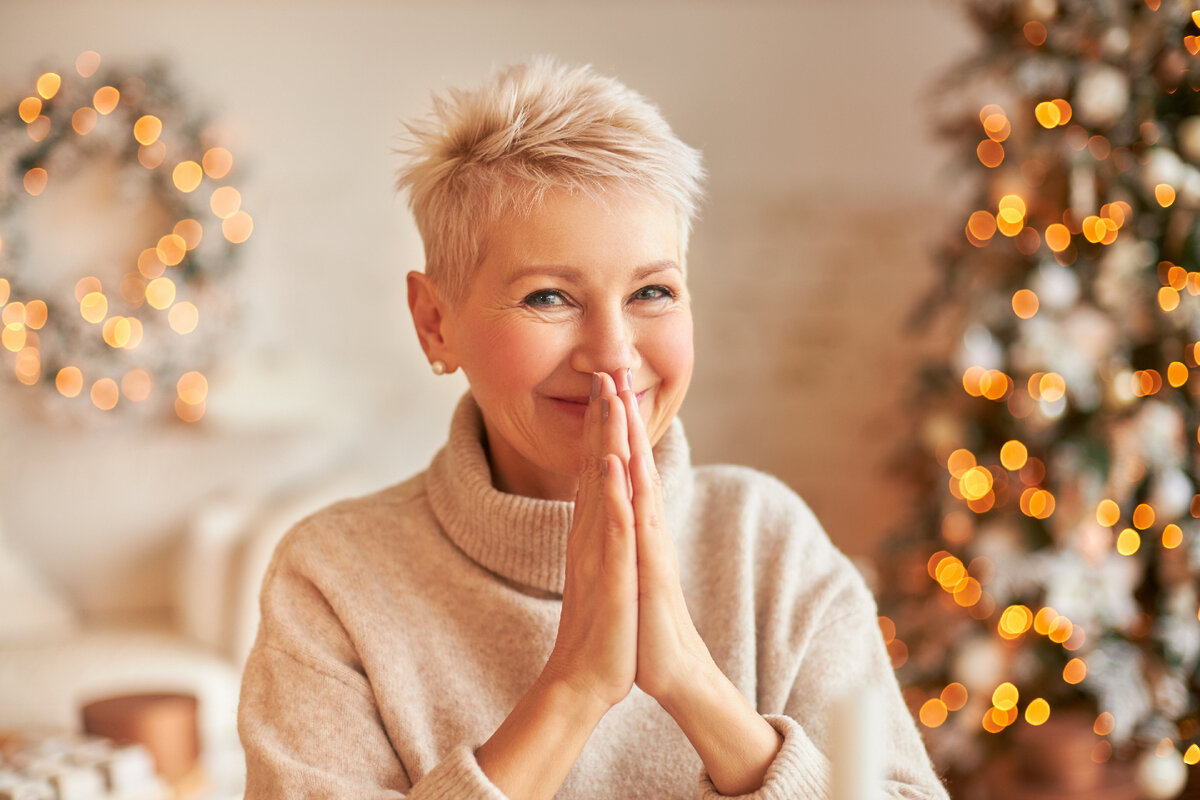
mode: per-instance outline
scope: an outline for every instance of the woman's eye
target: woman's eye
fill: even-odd
[[[525,297],[523,302],[527,305],[534,307],[543,307],[565,305],[565,300],[561,294],[555,290],[539,290]]]
[[[668,287],[655,285],[656,286],[646,286],[634,293],[633,299],[638,300],[654,300],[674,297],[674,293]]]

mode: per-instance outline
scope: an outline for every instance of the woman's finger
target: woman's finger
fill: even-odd
[[[644,453],[651,456],[652,464],[652,448],[644,422],[641,417],[636,397],[630,379],[627,374],[623,382],[625,389],[619,393],[625,407],[628,422],[629,440],[628,444],[630,456],[640,453]]]
[[[603,421],[602,446],[602,455],[615,454],[623,465],[627,465],[630,455],[626,405],[617,394],[615,382],[608,374],[602,374],[603,384],[601,403]]]

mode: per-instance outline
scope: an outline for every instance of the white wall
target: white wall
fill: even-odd
[[[0,10],[0,86],[6,99],[26,93],[40,69],[69,70],[77,53],[94,48],[110,63],[166,55],[193,102],[214,110],[244,170],[243,201],[256,220],[239,286],[251,315],[223,372],[216,372],[209,420],[196,428],[157,424],[78,426],[40,417],[5,393],[0,417],[0,519],[9,539],[92,611],[162,605],[168,592],[171,539],[183,519],[215,492],[232,485],[252,494],[311,464],[347,457],[369,464],[380,485],[420,469],[439,445],[462,379],[431,376],[409,327],[403,294],[403,272],[422,263],[414,227],[391,188],[400,120],[424,111],[431,88],[474,82],[492,66],[543,51],[594,64],[655,99],[682,138],[705,151],[710,193],[690,254],[697,323],[698,366],[683,412],[697,461],[736,461],[774,472],[804,494],[840,546],[866,554],[894,521],[904,497],[882,465],[909,425],[898,411],[904,382],[922,347],[900,335],[901,318],[933,277],[929,249],[949,225],[944,151],[930,139],[924,92],[969,42],[952,5],[927,0],[827,2],[364,2],[3,0]]]

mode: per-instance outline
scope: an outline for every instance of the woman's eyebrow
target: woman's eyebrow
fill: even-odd
[[[577,268],[560,265],[537,265],[517,268],[507,277],[506,285],[511,285],[521,279],[532,275],[553,277],[577,283],[582,282],[585,271]],[[670,270],[682,272],[677,262],[672,259],[664,259],[657,261],[651,262],[636,269],[631,276],[631,281],[638,281],[657,273]]]

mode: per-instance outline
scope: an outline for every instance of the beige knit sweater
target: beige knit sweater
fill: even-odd
[[[249,770],[246,798],[396,798],[458,800],[505,798],[480,769],[472,752],[492,735],[540,673],[555,642],[565,574],[566,544],[573,504],[508,495],[493,489],[481,440],[483,430],[478,408],[468,394],[454,413],[449,442],[424,473],[371,496],[339,503],[301,522],[279,544],[261,590],[261,628],[245,669],[238,717]],[[807,506],[783,484],[754,470],[728,466],[692,468],[682,425],[676,420],[655,450],[689,611],[718,666],[784,739],[754,800],[824,800],[829,793],[830,700],[849,688],[874,686],[885,699],[886,786],[889,797],[946,799],[897,687],[877,624],[875,604],[856,570],[831,544]],[[720,798],[694,749],[668,713],[637,687],[598,724],[556,796],[565,800]]]

